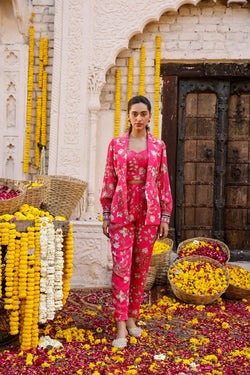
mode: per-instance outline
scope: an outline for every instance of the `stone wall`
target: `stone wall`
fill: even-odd
[[[197,6],[187,5],[180,7],[178,11],[164,13],[158,22],[151,22],[146,25],[142,34],[135,35],[129,42],[129,48],[118,55],[116,61],[116,66],[111,68],[107,73],[106,78],[106,83],[102,91],[101,98],[101,106],[102,110],[114,110],[115,96],[115,69],[121,68],[121,109],[125,111],[126,105],[128,56],[133,56],[134,64],[133,89],[133,94],[138,94],[140,67],[140,46],[145,44],[146,52],[145,89],[145,96],[150,97],[153,101],[154,93],[154,70],[155,48],[155,39],[156,35],[161,35],[161,62],[178,62],[225,61],[249,61],[250,55],[249,47],[250,33],[250,7],[242,7],[238,5],[227,6],[225,1],[219,1],[215,2],[211,0],[209,1],[201,1]]]
[[[39,172],[34,168],[35,162],[34,158],[35,156],[35,134],[36,112],[36,102],[37,96],[41,95],[41,89],[38,88],[39,55],[39,44],[42,37],[48,39],[48,65],[44,69],[48,72],[47,89],[47,150],[49,150],[50,119],[51,105],[52,78],[53,70],[54,39],[54,27],[55,5],[55,0],[33,0],[31,9],[31,17],[33,21],[34,29],[34,84],[33,95],[32,118],[32,130],[30,146],[30,162],[29,175],[31,179]],[[46,151],[46,172],[48,167],[48,151]]]
[[[121,104],[120,135],[124,134],[126,121],[127,88],[128,56],[133,56],[134,65],[133,72],[133,95],[138,95],[140,68],[140,51],[141,45],[145,45],[146,50],[145,83],[145,94],[150,100],[154,109],[154,72],[155,50],[155,35],[161,35],[161,63],[176,62],[180,63],[209,61],[210,62],[229,62],[236,61],[240,62],[249,61],[250,57],[249,41],[250,37],[250,5],[243,7],[239,4],[232,4],[228,6],[226,1],[220,0],[216,2],[209,0],[200,1],[197,6],[189,5],[183,5],[176,11],[163,13],[158,22],[151,22],[146,25],[142,33],[131,38],[127,49],[123,51],[117,56],[116,63],[106,74],[106,82],[101,93],[101,108],[98,131],[100,135],[97,140],[99,153],[97,157],[96,194],[97,209],[99,212],[98,198],[101,188],[103,171],[105,163],[104,156],[109,142],[113,136],[114,126],[115,92],[115,72],[118,67],[121,71]],[[151,121],[151,131],[153,131],[153,115]],[[158,124],[161,126],[161,115]]]

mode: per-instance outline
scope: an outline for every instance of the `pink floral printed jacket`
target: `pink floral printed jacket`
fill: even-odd
[[[129,218],[127,206],[127,155],[129,132],[123,136],[112,140],[109,145],[108,150],[102,190],[100,200],[104,212],[110,213],[111,222],[125,224],[129,223]],[[145,189],[145,193],[147,202],[147,213],[145,221],[145,225],[159,225],[161,220],[168,221],[162,218],[169,218],[172,210],[172,200],[168,174],[166,150],[164,142],[154,137],[148,131],[148,164]]]

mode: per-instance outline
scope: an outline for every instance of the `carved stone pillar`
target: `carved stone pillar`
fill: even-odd
[[[88,184],[88,205],[86,214],[87,216],[95,214],[95,188],[96,166],[96,133],[98,117],[98,113],[100,109],[100,96],[101,88],[105,81],[103,71],[101,67],[93,67],[89,69],[88,85],[89,91],[89,148]]]

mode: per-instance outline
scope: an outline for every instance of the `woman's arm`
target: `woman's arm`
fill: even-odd
[[[168,173],[168,171],[166,149],[164,142],[162,141],[161,161],[160,162],[159,173],[157,177],[157,184],[159,195],[160,204],[161,210],[161,222],[159,230],[159,234],[165,237],[167,232],[168,234],[168,230],[170,219],[170,214],[171,216],[173,202],[172,201],[171,191]]]
[[[102,190],[100,200],[103,210],[103,220],[110,220],[111,206],[116,187],[117,183],[117,177],[114,166],[114,149],[113,140],[112,140],[109,145],[107,154],[105,171],[104,174]]]

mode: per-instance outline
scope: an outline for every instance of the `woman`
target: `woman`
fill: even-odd
[[[112,140],[109,145],[102,191],[100,200],[103,208],[103,233],[110,238],[113,262],[112,285],[112,299],[115,309],[114,316],[117,326],[117,336],[112,345],[121,348],[127,347],[127,334],[137,337],[141,336],[142,331],[136,324],[136,320],[142,300],[147,275],[154,244],[158,234],[162,238],[166,238],[168,234],[168,228],[172,206],[172,202],[167,167],[166,150],[164,142],[153,137],[148,130],[148,126],[151,116],[151,105],[148,99],[143,96],[135,96],[128,102],[128,119],[130,123],[130,131],[123,136]]]

